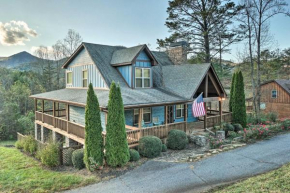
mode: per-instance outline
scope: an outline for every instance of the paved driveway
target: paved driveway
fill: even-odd
[[[290,162],[290,134],[284,134],[261,142],[230,151],[218,154],[218,155],[193,163],[173,163],[153,161],[149,161],[138,168],[119,177],[108,181],[69,191],[71,193],[76,192],[90,193],[97,192],[105,193],[116,192],[118,193],[129,192],[197,192],[225,183],[269,171],[280,167],[286,163]]]

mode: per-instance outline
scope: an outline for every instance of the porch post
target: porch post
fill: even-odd
[[[222,117],[222,113],[223,115],[222,110],[222,98],[220,98],[219,103],[219,108],[220,120],[220,124],[221,126],[223,120]]]
[[[44,120],[44,100],[42,100],[42,123]]]
[[[53,100],[53,107],[52,105],[53,110],[52,114],[53,112],[53,125],[55,128],[55,102]]]
[[[69,104],[66,104],[66,111],[67,125],[67,133],[69,133],[69,124],[68,126],[69,119]]]
[[[187,133],[187,123],[188,111],[188,107],[186,102],[184,105],[184,120],[185,124],[184,122],[185,128],[185,133]]]
[[[208,96],[208,73],[205,78],[205,87],[204,94],[204,98],[207,98]],[[207,126],[207,105],[205,101],[204,103],[205,112],[204,121],[204,130],[206,130]]]
[[[139,108],[139,113],[138,126],[139,129],[142,129],[142,125],[143,115],[143,109],[141,108]]]
[[[168,106],[165,106],[165,110],[164,114],[165,118],[164,116],[165,124],[166,126],[168,123]]]

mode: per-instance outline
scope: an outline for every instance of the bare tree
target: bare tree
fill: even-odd
[[[62,87],[61,80],[61,73],[63,73],[62,71],[63,59],[65,57],[64,54],[63,47],[60,41],[58,41],[51,47],[53,48],[52,52],[55,65],[56,71],[56,89],[60,89]]]
[[[74,30],[73,29],[69,29],[66,37],[61,41],[58,42],[62,45],[63,53],[66,58],[70,57],[82,42],[83,40],[80,34]]]

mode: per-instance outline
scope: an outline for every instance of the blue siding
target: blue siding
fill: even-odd
[[[154,117],[158,117],[160,123],[163,124],[164,124],[164,113],[165,111],[164,106],[160,106],[158,107],[152,107],[152,122]],[[126,110],[125,113],[125,119],[126,125],[134,126],[133,123],[133,119],[134,113],[133,115],[133,110]],[[191,108],[192,106],[192,104],[188,104],[188,115],[187,122],[193,122],[197,121],[197,118],[193,117]],[[184,120],[184,118],[180,118],[176,119],[176,110],[175,112],[176,106],[174,106],[174,122],[183,122]],[[148,123],[150,124],[145,124],[147,128],[153,126],[153,123]]]
[[[138,67],[146,67],[150,68],[151,67],[151,63],[149,60],[148,62],[140,61],[137,60],[135,66]]]
[[[72,71],[73,75],[73,81],[72,85],[66,85],[67,88],[74,87],[82,87],[82,71],[84,70],[88,70],[88,83],[92,83],[94,88],[107,88],[107,86],[101,74],[85,49],[83,49],[73,60],[69,65],[66,71]]]
[[[73,122],[83,125],[85,125],[85,108],[81,107],[73,106],[69,106],[69,117],[71,122]]]
[[[137,60],[150,60],[150,59],[144,50],[140,52],[137,58]]]
[[[126,81],[129,86],[131,87],[132,75],[132,66],[130,65],[126,66],[117,67],[118,70]]]
[[[85,108],[82,107],[72,106],[70,104],[69,109],[69,114],[70,120],[68,121],[74,122],[81,125],[85,126]],[[105,114],[106,113],[102,112],[99,114],[101,115],[101,119],[103,130],[104,132],[106,127],[105,124]]]

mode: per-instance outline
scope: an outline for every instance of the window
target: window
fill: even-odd
[[[176,118],[180,118],[184,117],[184,105],[176,105]]]
[[[151,108],[143,108],[143,119],[144,123],[151,123]],[[134,125],[138,125],[139,119],[139,109],[134,109]]]
[[[89,71],[85,70],[83,72],[83,87],[88,87],[88,72]]]
[[[67,72],[67,84],[70,85],[72,84],[72,72]]]
[[[277,90],[272,90],[272,98],[277,98]]]
[[[135,87],[138,88],[150,88],[151,86],[151,78],[150,73],[151,75],[151,69],[149,68],[136,68],[135,71]]]

